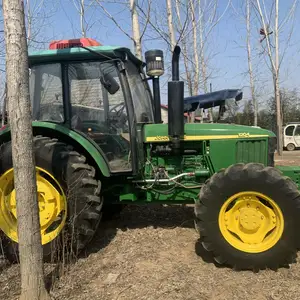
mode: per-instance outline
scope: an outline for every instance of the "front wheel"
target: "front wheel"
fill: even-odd
[[[43,245],[44,260],[48,261],[53,259],[57,259],[66,253],[71,256],[78,254],[87,244],[93,236],[101,218],[102,200],[100,196],[100,181],[95,180],[95,169],[86,162],[86,158],[65,144],[49,137],[37,136],[34,139],[34,149],[36,165],[36,172],[42,243]],[[5,234],[4,252],[9,260],[14,261],[18,259],[18,246],[17,225],[16,202],[14,184],[14,171],[12,161],[12,156],[11,141],[2,146],[1,150],[0,173],[0,188],[2,192],[0,198],[0,228]]]
[[[201,189],[199,198],[195,205],[196,225],[200,233],[203,246],[205,250],[212,252],[217,263],[227,265],[236,269],[250,269],[255,271],[267,268],[276,269],[294,262],[299,244],[300,212],[300,194],[295,183],[290,178],[282,176],[279,170],[259,164],[253,163],[249,164],[236,164],[213,175],[205,186]]]
[[[287,148],[288,151],[294,151],[295,149],[295,145],[291,143],[289,143],[286,148]]]

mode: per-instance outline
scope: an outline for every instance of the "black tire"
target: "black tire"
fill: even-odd
[[[295,149],[295,145],[291,143],[289,143],[286,148],[288,151],[294,151]]]
[[[276,269],[294,262],[299,244],[300,212],[300,194],[295,183],[289,177],[283,177],[281,173],[278,169],[271,167],[265,167],[260,164],[251,163],[249,164],[237,164],[230,167],[215,174],[210,178],[205,186],[201,189],[199,197],[195,204],[196,228],[200,234],[200,240],[204,249],[212,253],[215,260],[218,264],[223,264],[231,267],[237,270],[251,270],[256,271],[267,268]],[[228,198],[237,193],[246,191],[255,191],[263,194],[274,200],[281,210],[284,218],[284,227],[282,235],[276,244],[271,248],[263,252],[251,253],[241,251],[231,245],[223,236],[219,227],[219,213],[222,206]]]
[[[63,230],[56,238],[49,243],[43,246],[44,260],[51,261],[61,259],[64,254],[70,257],[77,256],[79,252],[85,248],[94,235],[99,223],[101,219],[103,201],[100,196],[101,182],[95,179],[95,169],[86,162],[86,158],[82,155],[75,151],[68,145],[52,138],[37,135],[34,139],[34,147],[36,166],[42,168],[50,173],[60,184],[67,198],[67,219]],[[12,162],[11,141],[1,146],[1,159],[0,170],[1,174],[12,167]],[[18,245],[5,237],[5,244],[4,249],[6,257],[11,261],[18,261]]]

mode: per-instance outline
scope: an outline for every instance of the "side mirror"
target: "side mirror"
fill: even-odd
[[[108,92],[112,95],[116,93],[120,88],[120,87],[117,81],[109,74],[104,74],[100,77],[100,81]]]

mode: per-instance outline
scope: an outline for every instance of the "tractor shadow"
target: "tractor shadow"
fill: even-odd
[[[99,252],[111,243],[114,239],[118,231],[125,231],[133,229],[140,229],[150,227],[154,229],[162,228],[163,229],[173,229],[180,228],[195,229],[194,222],[194,209],[193,205],[172,205],[150,204],[145,205],[128,205],[120,214],[115,216],[108,221],[101,222],[96,234],[88,247],[81,255],[82,258],[89,256],[91,254]],[[195,239],[191,239],[191,243],[195,243],[195,253],[206,263],[212,263],[217,267],[223,267],[216,263],[211,253],[205,250],[202,245],[200,237]]]

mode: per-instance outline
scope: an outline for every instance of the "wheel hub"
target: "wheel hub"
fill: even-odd
[[[240,226],[244,228],[243,229],[254,232],[255,231],[260,227],[262,223],[261,214],[256,209],[252,208],[243,208],[240,213],[239,222]]]
[[[280,238],[282,234],[284,226],[284,222],[282,213],[280,209],[274,201],[268,197],[260,193],[254,192],[241,192],[229,198],[223,205],[220,211],[219,218],[219,227],[222,234],[226,241],[234,247],[242,251],[252,253],[257,253],[265,251],[274,246]]]
[[[59,184],[54,178],[53,176],[46,171],[40,168],[36,168],[37,172],[36,174],[37,184],[37,197],[39,209],[41,232],[42,244],[45,244],[51,241],[58,236],[65,224],[67,214],[66,213],[67,206],[66,202],[66,198],[62,189]],[[0,177],[0,229],[11,239],[16,242],[18,241],[17,230],[17,220],[16,197],[13,180],[13,169],[10,169]]]

